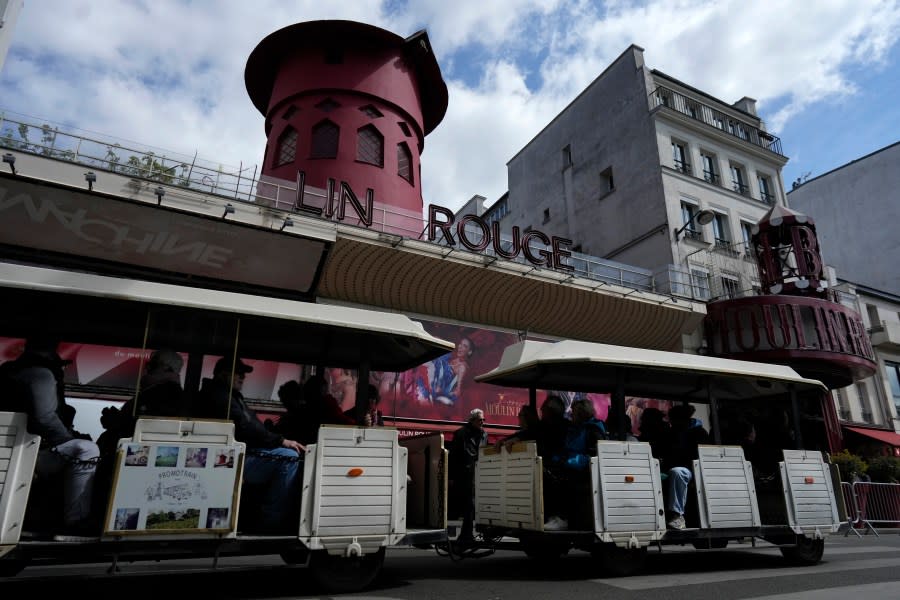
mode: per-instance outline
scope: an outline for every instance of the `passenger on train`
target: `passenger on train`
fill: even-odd
[[[550,467],[554,457],[562,456],[565,451],[566,437],[571,422],[565,418],[565,405],[561,397],[549,394],[541,406],[541,418],[536,439],[538,454],[543,458],[544,469],[543,490],[545,514],[550,516],[543,527],[548,530],[561,530],[569,528],[566,517],[567,509],[565,505],[567,498],[559,492],[559,480],[566,476],[565,472]]]
[[[103,457],[110,457],[115,455],[119,439],[132,437],[136,419],[142,416],[187,417],[189,413],[181,383],[180,374],[185,362],[179,353],[167,349],[153,351],[145,366],[145,371],[140,380],[136,397],[128,401],[120,408],[110,407],[102,412],[101,423],[106,430],[97,440]],[[138,406],[135,410],[135,400]]]
[[[693,477],[692,469],[693,460],[698,459],[698,445],[709,443],[709,435],[700,422],[692,417],[696,409],[690,404],[674,405],[668,412],[668,419],[671,427],[668,446],[664,448],[660,457],[662,469],[668,473],[668,495],[666,500],[667,518],[667,526],[672,529],[684,529],[686,525],[684,516],[688,493],[688,487]]]
[[[557,455],[564,450],[566,435],[570,422],[565,416],[565,405],[562,399],[556,395],[548,395],[540,407],[541,417],[536,438],[538,454],[545,458]]]
[[[502,446],[508,450],[515,442],[534,440],[536,439],[540,425],[540,421],[536,409],[529,404],[525,404],[521,406],[517,416],[518,422],[519,430],[496,441],[494,447],[498,449]]]
[[[235,424],[235,439],[248,445],[243,478],[244,484],[259,489],[261,498],[257,505],[248,503],[248,508],[255,508],[254,525],[258,532],[266,534],[279,533],[296,529],[300,503],[301,461],[306,447],[299,442],[267,429],[254,411],[245,403],[242,391],[246,375],[253,371],[253,367],[238,359],[234,363],[226,356],[216,363],[212,379],[203,379],[198,405],[205,415],[223,417],[230,408],[230,418]]]
[[[135,411],[135,397],[118,408],[111,406],[103,409],[100,421],[105,430],[98,438],[97,442],[101,456],[97,471],[95,489],[99,492],[95,500],[95,509],[100,515],[105,510],[106,495],[112,484],[116,461],[119,439],[133,437],[137,418],[144,416],[177,417],[186,417],[189,413],[181,383],[180,374],[185,362],[179,353],[167,349],[153,351],[145,366],[144,374],[140,380],[137,395],[137,407]]]
[[[650,443],[653,455],[657,458],[661,456],[664,448],[668,443],[670,432],[669,424],[665,419],[665,413],[658,409],[653,407],[647,407],[642,412],[641,416],[639,441]]]
[[[375,385],[369,384],[367,387],[367,405],[363,413],[362,419],[356,419],[356,408],[352,407],[344,411],[344,415],[353,420],[353,422],[367,427],[384,425],[383,416],[378,407],[380,400],[379,390]]]
[[[558,452],[544,457],[547,468],[546,481],[552,485],[545,485],[545,500],[550,517],[544,526],[545,530],[564,530],[569,528],[570,521],[581,505],[580,500],[588,495],[578,493],[589,480],[590,457],[597,455],[597,441],[608,438],[604,423],[596,418],[593,402],[588,398],[579,398],[572,403],[572,421],[566,428],[563,448]]]
[[[463,519],[458,541],[464,543],[473,541],[475,509],[474,484],[475,470],[479,455],[479,449],[487,444],[487,433],[483,430],[484,420],[484,412],[477,408],[470,411],[466,424],[453,433],[450,450],[450,471],[454,492],[458,506],[462,512]]]
[[[26,413],[28,417],[27,430],[42,437],[35,473],[39,479],[62,478],[63,524],[65,535],[97,535],[98,527],[92,518],[92,493],[99,451],[97,444],[77,436],[73,429],[62,421],[65,404],[64,367],[72,361],[64,360],[57,354],[57,340],[36,337],[28,339],[20,357],[2,366],[3,396],[9,399],[2,409]]]

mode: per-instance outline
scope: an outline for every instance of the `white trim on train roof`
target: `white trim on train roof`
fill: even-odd
[[[819,381],[802,377],[793,369],[787,366],[690,354],[569,340],[550,343],[530,340],[526,340],[511,345],[505,349],[499,365],[495,369],[475,377],[476,381],[503,385],[506,378],[516,375],[519,380],[526,379],[528,371],[534,371],[534,377],[547,377],[538,373],[539,367],[565,364],[571,366],[582,364],[589,370],[592,364],[597,365],[632,367],[664,371],[681,371],[695,376],[706,373],[728,376],[764,379],[796,384],[801,388],[817,388],[827,392],[827,387]]]
[[[320,304],[145,281],[0,262],[0,287],[5,287],[110,298],[163,305],[170,305],[268,318],[290,320],[387,334],[416,339],[431,346],[452,351],[456,345],[427,333],[422,325],[403,314],[340,306]]]

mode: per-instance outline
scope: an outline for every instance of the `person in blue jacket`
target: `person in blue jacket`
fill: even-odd
[[[549,475],[550,485],[544,485],[546,504],[553,514],[544,525],[544,530],[551,531],[567,530],[569,526],[569,515],[577,484],[585,481],[589,472],[590,458],[597,455],[597,441],[608,438],[604,423],[596,418],[593,402],[586,397],[574,401],[572,405],[572,420],[566,429],[564,445],[560,451],[550,456]]]

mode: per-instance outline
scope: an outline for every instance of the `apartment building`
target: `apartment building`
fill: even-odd
[[[843,165],[794,187],[786,196],[791,207],[815,215],[824,260],[834,267],[841,282],[839,289],[849,293],[862,317],[872,342],[877,368],[875,375],[835,392],[841,419],[850,430],[857,434],[882,438],[884,429],[900,433],[900,295],[900,246],[894,225],[900,216],[900,141]],[[900,453],[900,437],[893,437],[893,445]]]
[[[729,103],[646,65],[642,48],[630,46],[559,114],[507,163],[509,191],[483,213],[486,221],[500,221],[502,229],[535,229],[572,240],[573,250],[651,270],[655,290],[707,303],[705,331],[683,336],[680,350],[741,359],[786,364],[834,389],[852,385],[876,372],[871,347],[851,294],[830,289],[835,280],[817,253],[819,246],[814,219],[788,208],[781,172],[787,160],[778,137],[767,131],[750,96]]]

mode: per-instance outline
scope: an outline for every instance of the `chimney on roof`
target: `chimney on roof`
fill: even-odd
[[[731,106],[750,114],[754,116],[758,116],[756,109],[756,100],[745,96]]]

